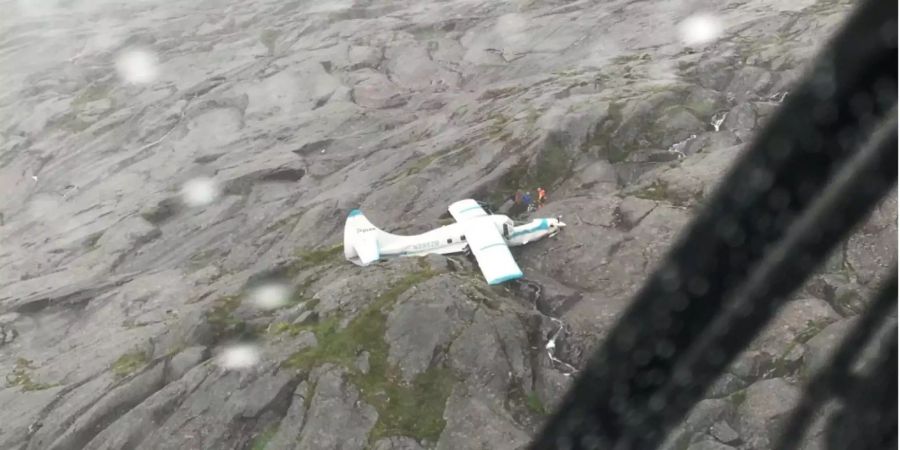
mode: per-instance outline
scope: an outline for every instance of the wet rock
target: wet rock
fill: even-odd
[[[733,61],[726,57],[712,57],[702,61],[697,65],[696,70],[700,85],[706,88],[717,91],[721,91],[726,89],[733,76]]]
[[[152,225],[142,218],[132,217],[118,224],[104,233],[97,242],[96,245],[113,258],[113,266],[125,256],[126,252],[132,251],[141,246],[148,243],[162,235],[160,229]]]
[[[715,90],[698,87],[692,87],[689,91],[687,96],[684,101],[685,105],[696,117],[701,119],[709,117],[726,106],[726,96]]]
[[[576,191],[603,192],[611,192],[617,189],[617,179],[614,167],[608,161],[597,161],[578,171],[573,173],[572,177],[567,180],[563,186],[556,190],[556,196],[561,192]]]
[[[757,125],[756,118],[756,113],[753,107],[750,103],[741,103],[731,109],[725,119],[722,125],[724,129],[732,131],[743,143],[749,141],[751,136]]]
[[[803,344],[827,326],[841,318],[825,301],[817,299],[797,299],[787,303],[739,357],[732,367],[732,372],[744,379],[755,379],[759,377],[781,377],[789,375],[799,368],[800,360],[803,356]]]
[[[77,417],[67,430],[63,433],[50,444],[33,441],[31,443],[35,448],[64,449],[81,447],[95,436],[97,428],[102,427],[105,420],[117,411],[127,410],[140,403],[163,386],[164,380],[164,364],[156,364],[155,366],[131,379],[109,392]]]
[[[355,317],[373,296],[388,289],[391,279],[385,276],[380,276],[369,279],[365,279],[353,277],[349,278],[340,278],[329,283],[318,291],[312,298],[319,302],[314,311],[322,317],[339,314],[347,318]]]
[[[765,95],[767,88],[772,84],[772,76],[768,71],[759,67],[750,66],[746,66],[741,68],[737,71],[725,91],[733,94],[738,101],[750,98]]]
[[[832,439],[831,433],[828,432],[830,426],[829,422],[833,420],[836,414],[841,408],[841,401],[833,399],[817,410],[814,414],[813,419],[800,442],[801,442],[800,450],[827,450],[834,447],[827,442]]]
[[[504,409],[498,408],[491,400],[485,400],[477,389],[473,390],[462,385],[458,385],[448,399],[444,415],[446,425],[437,443],[436,450],[446,450],[464,447],[522,449],[527,447],[530,439],[528,434],[517,426],[513,420]]]
[[[250,437],[240,434],[238,424],[242,421],[252,419],[284,402],[294,390],[293,375],[284,370],[273,374],[272,369],[261,368],[258,373],[242,373],[235,371],[226,371],[206,365],[202,365],[188,373],[187,377],[199,370],[207,373],[198,387],[179,400],[183,406],[175,409],[143,440],[141,448],[153,448],[182,445],[185,440],[203,442],[207,445],[223,448],[233,448],[237,446],[234,438],[237,433],[245,440]]]
[[[167,373],[167,382],[171,382],[179,379],[191,369],[203,361],[206,356],[206,348],[201,346],[194,346],[186,349],[178,353],[172,357],[168,364]]]
[[[813,276],[807,283],[804,289],[811,294],[827,301],[835,311],[844,317],[853,316],[863,311],[868,303],[871,294],[860,286],[849,281],[844,273],[826,273]]]
[[[617,208],[617,217],[619,220],[615,223],[619,226],[629,230],[634,227],[656,207],[656,203],[651,200],[628,196],[624,198]]]
[[[896,259],[897,251],[896,245],[897,231],[897,196],[894,194],[885,199],[861,227],[858,232],[853,234],[849,239],[846,252],[847,261],[861,284],[875,288],[889,270]]]
[[[780,378],[758,381],[747,388],[745,400],[741,404],[738,410],[738,428],[746,449],[769,449],[783,430],[783,427],[800,398],[800,390]]]
[[[315,378],[315,391],[311,399],[297,448],[342,449],[366,449],[369,430],[374,426],[378,416],[376,410],[361,399],[358,388],[346,379],[343,370],[326,366],[319,371]]]
[[[535,375],[534,388],[544,407],[545,411],[552,412],[556,410],[573,382],[574,376],[562,371],[568,368],[560,368],[545,355],[541,355],[539,362],[539,366],[535,370]]]
[[[831,324],[823,329],[808,341],[806,343],[807,352],[804,361],[804,373],[808,376],[815,374],[825,365],[833,352],[852,328],[856,322],[855,318],[841,320]]]
[[[658,137],[655,143],[664,148],[668,147],[691,136],[704,130],[705,126],[688,108],[674,107],[663,112],[656,122],[653,128]]]
[[[307,310],[305,305],[298,305],[286,309],[278,313],[272,323],[292,323],[296,320],[300,320],[302,324],[301,316],[305,320],[312,312]]]
[[[296,316],[291,322],[292,325],[302,325],[310,323],[316,320],[318,316],[318,313],[314,311],[304,311]]]
[[[755,110],[757,114],[757,122],[761,125],[766,123],[778,110],[781,106],[781,103],[772,101],[765,102],[754,102],[753,105]]]
[[[420,90],[442,91],[458,84],[459,75],[451,71],[444,70],[429,57],[428,50],[423,46],[414,44],[410,45],[392,46],[387,49],[385,53],[387,68],[391,75],[391,80],[404,88]]]
[[[424,264],[427,264],[428,270],[432,273],[436,274],[445,273],[452,271],[451,263],[448,261],[447,257],[443,255],[430,254],[423,257]]]
[[[735,445],[740,442],[740,436],[726,421],[720,421],[713,424],[710,430],[710,434],[717,440],[725,444]]]
[[[393,437],[391,438],[386,438],[378,440],[374,445],[374,450],[421,450],[424,448],[412,438],[404,437]]]
[[[358,71],[357,80],[353,86],[352,97],[357,105],[368,108],[382,109],[399,107],[407,102],[407,98],[403,95],[398,87],[382,74],[366,69]]]
[[[267,448],[289,449],[296,448],[297,443],[301,435],[302,430],[305,424],[307,398],[310,392],[310,388],[308,383],[304,381],[299,384],[292,394],[290,401],[290,405],[284,417],[278,426],[278,430],[269,442]]]
[[[711,385],[706,394],[707,398],[721,398],[726,397],[748,386],[749,382],[730,372],[725,372]],[[737,372],[745,372],[741,369],[738,369]]]
[[[702,153],[713,152],[732,147],[740,143],[739,139],[733,132],[726,130],[718,131],[700,134],[697,138],[688,142],[684,150],[685,155],[697,153]]]
[[[362,374],[368,374],[370,369],[369,356],[369,352],[364,351],[357,357],[356,362],[356,366]]]
[[[728,400],[714,399],[706,399],[697,403],[688,414],[684,421],[671,431],[661,447],[668,450],[672,450],[682,448],[695,441],[703,434],[714,424],[723,420],[729,420],[734,413],[734,407]]]
[[[376,69],[383,57],[381,49],[369,46],[362,46],[354,45],[349,47],[348,54],[348,58],[351,70],[356,70],[364,68],[369,68]]]
[[[6,326],[0,325],[0,346],[11,344],[15,340],[18,335],[15,329],[8,325]]]
[[[465,324],[471,321],[478,303],[464,301],[470,294],[462,289],[458,280],[445,276],[431,279],[402,295],[397,304],[388,316],[387,329],[385,337],[390,346],[388,360],[399,368],[405,380],[410,381],[414,377],[428,369],[437,350],[443,349],[449,344],[451,337],[459,334]]]
[[[197,366],[181,378],[167,385],[150,396],[143,402],[125,413],[121,417],[117,417],[103,430],[93,430],[98,433],[86,446],[86,448],[109,450],[129,447],[137,448],[155,429],[163,424],[171,412],[181,404],[207,377],[209,370],[206,366]]]
[[[735,447],[711,440],[704,440],[694,443],[687,447],[687,450],[731,450],[735,449]]]
[[[479,309],[475,313],[472,323],[453,341],[448,352],[450,367],[464,377],[465,383],[478,387],[483,401],[501,404],[506,397],[509,385],[518,382],[525,391],[531,391],[531,367],[529,363],[529,354],[525,346],[527,342],[527,334],[522,325],[514,316],[500,315]]]

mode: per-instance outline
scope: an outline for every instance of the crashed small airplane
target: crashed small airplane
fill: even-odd
[[[473,254],[487,282],[493,285],[520,278],[524,275],[509,250],[509,246],[519,246],[547,237],[555,236],[565,225],[560,219],[538,218],[526,224],[516,225],[507,215],[489,214],[474,199],[465,199],[453,203],[447,208],[456,222],[419,235],[403,236],[388,233],[377,228],[357,209],[351,210],[346,221],[344,231],[344,254],[347,260],[363,267],[384,257],[417,256],[432,253],[440,254],[467,253]]]

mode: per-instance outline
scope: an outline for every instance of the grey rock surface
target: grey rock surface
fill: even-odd
[[[746,449],[769,449],[781,433],[790,413],[800,398],[800,390],[779,378],[757,381],[746,389],[746,396],[738,410],[738,427]]]
[[[779,313],[754,340],[732,365],[732,373],[745,380],[752,380],[762,378],[785,377],[793,374],[800,368],[799,364],[804,352],[804,343],[816,336],[830,324],[841,318],[824,300],[810,298],[802,298],[788,302]]]
[[[423,448],[414,439],[403,437],[397,438],[387,438],[377,441],[374,446],[374,450],[422,450]]]
[[[731,446],[720,443],[713,440],[705,440],[694,443],[687,447],[688,450],[731,450],[735,448]]]
[[[852,329],[857,321],[855,318],[849,318],[834,323],[826,327],[819,333],[806,343],[807,349],[803,367],[804,372],[807,376],[811,376],[820,371],[830,358],[832,352],[849,333]]]
[[[298,442],[305,424],[307,404],[308,397],[310,390],[308,382],[301,382],[293,393],[288,410],[279,424],[277,431],[268,443],[266,448],[281,449],[286,449],[295,448]]]
[[[718,441],[725,444],[738,444],[740,441],[740,436],[726,421],[721,421],[714,423],[710,430],[710,434]]]
[[[461,386],[456,388],[449,398],[445,412],[445,417],[447,424],[437,443],[436,449],[453,449],[462,447],[485,448],[500,448],[519,449],[524,448],[528,445],[529,436],[525,431],[518,427],[509,413],[497,408],[493,401],[482,399],[480,394],[476,394],[466,387]]]
[[[427,370],[432,364],[432,360],[437,351],[448,347],[452,338],[459,335],[465,325],[473,321],[477,304],[460,300],[465,299],[472,294],[461,288],[457,280],[446,277],[438,277],[419,285],[415,291],[411,291],[400,298],[388,317],[385,338],[390,347],[388,361],[398,367],[406,381]]]
[[[723,421],[733,420],[734,410],[734,405],[727,400],[719,399],[705,399],[696,404],[682,423],[670,432],[662,447],[666,449],[675,449],[684,448],[689,445],[706,439],[710,430],[714,425]]]
[[[29,2],[0,0],[5,19],[0,36],[4,89],[0,94],[0,372],[0,435],[0,448],[222,448],[360,448],[401,449],[524,447],[680,233],[849,11],[850,1],[729,1],[706,8],[723,25],[721,36],[708,44],[685,46],[678,25],[699,9],[690,3],[610,2],[333,1],[206,0],[201,2]],[[761,448],[790,406],[772,395],[796,396],[796,383],[823,362],[896,255],[896,195],[879,208],[717,383],[674,434],[679,448]],[[499,207],[516,189],[531,190],[546,187],[550,201],[536,213],[508,209],[517,220],[561,215],[570,226],[557,237],[514,250],[527,280],[488,288],[470,259],[458,256],[394,260],[361,269],[343,261],[340,244],[347,212],[360,207],[374,224],[394,233],[417,233],[447,222],[447,204],[470,196]],[[273,308],[260,308],[251,288],[270,279],[291,287]]]
[[[311,398],[306,420],[296,448],[347,449],[366,449],[367,435],[376,422],[378,415],[375,409],[361,400],[358,389],[346,379],[341,369],[325,367],[314,380],[315,392]]]

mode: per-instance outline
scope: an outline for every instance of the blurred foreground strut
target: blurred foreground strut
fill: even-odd
[[[607,339],[602,343],[532,445],[533,449],[656,449],[672,427],[681,421],[709,387],[830,253],[895,187],[898,160],[897,127],[897,1],[869,0],[860,2],[843,27],[817,57],[807,75],[724,178],[722,184],[636,296]],[[870,374],[855,376],[849,372],[855,357],[873,338],[876,329],[897,309],[897,268],[884,276],[882,289],[833,356],[830,364],[811,380],[778,445],[780,449],[795,449],[815,410],[830,398],[841,398],[843,407],[830,421],[829,442],[832,448],[874,449],[897,445],[897,331],[894,325]]]

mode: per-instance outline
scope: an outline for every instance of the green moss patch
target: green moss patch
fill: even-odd
[[[555,187],[556,183],[565,178],[569,175],[572,159],[565,149],[565,144],[561,135],[556,133],[553,133],[546,136],[543,146],[539,153],[534,166],[534,172],[531,178],[535,186],[542,186],[548,189]]]
[[[667,183],[660,181],[655,181],[650,185],[643,188],[634,193],[634,196],[643,199],[658,201],[670,201],[671,197],[672,197],[668,187]]]
[[[727,397],[728,402],[729,401],[736,407],[740,406],[746,399],[746,389],[742,389],[734,393]]]
[[[444,151],[432,154],[423,156],[412,161],[406,169],[387,179],[388,183],[393,182],[401,178],[415,175],[421,172],[431,165],[435,161],[439,159],[445,155]]]
[[[117,378],[123,378],[135,372],[139,369],[146,365],[149,360],[149,355],[143,351],[132,351],[121,356],[114,362],[111,368]]]
[[[528,161],[523,159],[513,166],[509,168],[506,172],[500,179],[498,185],[495,189],[491,190],[488,196],[488,203],[495,205],[501,205],[519,189],[525,189],[528,183]]]
[[[47,389],[56,386],[56,384],[51,384],[36,382],[32,379],[29,371],[35,369],[31,361],[23,358],[17,358],[15,367],[11,373],[6,376],[7,387],[21,387],[23,391],[34,391]]]
[[[339,257],[343,254],[343,244],[321,249],[316,249],[298,254],[299,260],[294,266],[293,269],[297,272],[311,268],[323,266],[337,261]]]
[[[800,343],[804,343],[809,340],[816,335],[828,325],[832,321],[826,320],[808,320],[803,330],[798,333],[795,340]]]
[[[252,442],[251,450],[265,450],[273,437],[274,437],[278,430],[278,424],[272,424],[265,428],[261,433],[256,436]]]
[[[273,55],[275,50],[275,42],[281,32],[271,29],[267,29],[262,31],[259,38],[260,42],[266,47],[269,55]]]
[[[245,322],[234,315],[234,311],[241,305],[241,297],[236,295],[220,298],[215,301],[212,308],[206,314],[206,319],[212,328],[216,339],[219,340],[239,334],[245,329]]]
[[[317,337],[318,347],[301,350],[284,362],[286,366],[307,371],[322,364],[329,362],[351,367],[359,353],[365,350],[370,352],[370,361],[379,359],[379,354],[386,362],[387,344],[382,340],[386,329],[386,314],[384,310],[392,305],[400,295],[414,285],[429,279],[433,274],[424,270],[406,276],[374,300],[365,310],[360,313],[344,328],[340,329],[340,317],[333,316],[313,324],[285,327],[284,331],[290,331],[296,333],[306,330],[313,332]]]
[[[494,140],[506,141],[513,135],[505,129],[512,119],[500,113],[496,113],[489,116],[488,131],[489,137]]]
[[[370,439],[375,440],[385,437],[401,435],[431,442],[437,441],[446,424],[442,415],[456,379],[448,368],[434,367],[419,375],[409,384],[403,383],[392,369],[384,377],[370,370],[370,376],[363,377],[360,387],[365,397],[379,412],[379,419],[370,434]]]
[[[540,415],[547,415],[548,411],[547,409],[539,397],[536,392],[531,392],[526,399],[526,405],[530,411]]]
[[[436,274],[426,269],[408,275],[391,286],[388,290],[377,297],[342,329],[339,317],[331,317],[314,324],[299,326],[286,326],[283,331],[297,333],[306,329],[312,332],[317,336],[318,347],[300,350],[284,362],[285,367],[308,371],[325,363],[340,364],[349,370],[349,380],[358,386],[365,401],[375,407],[379,415],[378,421],[370,433],[370,440],[374,441],[383,437],[401,435],[425,440],[436,441],[444,427],[443,410],[455,380],[448,368],[434,367],[421,374],[409,383],[403,381],[398,370],[387,362],[389,345],[383,340],[386,330],[387,313],[399,296],[412,287],[429,279]],[[362,351],[369,352],[369,373],[360,372],[354,362]]]
[[[108,97],[110,90],[110,86],[106,85],[91,85],[81,91],[77,97],[72,102],[72,107],[78,109],[87,104]]]

